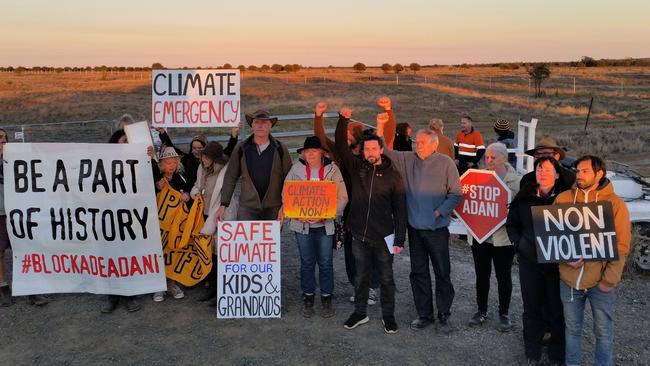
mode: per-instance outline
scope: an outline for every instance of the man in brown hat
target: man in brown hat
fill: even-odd
[[[287,147],[270,134],[271,129],[277,122],[277,118],[270,116],[268,112],[259,110],[251,114],[246,114],[246,120],[253,132],[247,139],[237,144],[233,151],[225,175],[221,195],[221,206],[218,210],[216,216],[217,220],[223,220],[225,210],[230,204],[237,182],[241,177],[242,181],[237,220],[282,220],[282,213],[280,209],[282,205],[282,189],[284,180],[291,167],[292,163]]]
[[[536,159],[547,156],[555,158],[558,162],[562,160],[566,157],[566,148],[559,146],[554,138],[550,136],[544,136],[536,145],[533,149],[525,151],[526,154],[532,156]],[[575,183],[576,174],[571,170],[561,166],[560,175],[560,184],[557,188],[559,192],[569,189]],[[520,188],[528,184],[533,184],[536,182],[535,171],[531,171],[523,176],[520,182]]]

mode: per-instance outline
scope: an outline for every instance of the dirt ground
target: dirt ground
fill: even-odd
[[[517,266],[513,267],[513,295],[510,314],[517,328],[508,333],[500,333],[494,320],[478,329],[467,326],[467,321],[475,310],[474,271],[469,248],[455,240],[451,245],[452,277],[456,292],[451,318],[454,330],[449,336],[439,334],[434,326],[418,332],[410,330],[408,324],[416,315],[408,276],[410,268],[408,250],[395,259],[394,268],[397,287],[396,310],[399,332],[391,336],[382,330],[380,304],[369,307],[370,322],[354,330],[346,330],[341,326],[354,307],[348,300],[352,290],[346,279],[342,251],[335,253],[335,318],[324,319],[319,316],[318,303],[316,316],[308,320],[301,316],[298,252],[293,235],[285,228],[283,232],[282,286],[283,310],[282,319],[217,320],[214,309],[196,301],[202,292],[200,288],[188,289],[184,300],[167,299],[162,303],[154,303],[148,294],[138,298],[144,309],[135,313],[127,313],[123,305],[113,314],[99,313],[105,297],[91,294],[59,294],[51,296],[53,301],[42,309],[29,305],[26,298],[16,298],[12,307],[0,308],[0,365],[86,365],[97,364],[136,365],[189,364],[275,365],[297,364],[318,365],[360,365],[383,364],[422,365],[525,365],[521,321],[522,305]],[[625,278],[618,288],[615,317],[615,364],[620,365],[650,365],[650,351],[647,347],[650,336],[650,277],[636,274]],[[585,332],[585,364],[593,363],[594,340],[590,325]],[[494,312],[497,306],[496,283],[493,277],[489,311]],[[587,315],[586,324],[591,324],[591,317]]]

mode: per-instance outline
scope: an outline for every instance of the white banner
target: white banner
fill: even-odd
[[[280,223],[276,221],[226,221],[219,223],[217,235],[218,279],[218,291],[217,318],[281,318],[281,270]]]
[[[51,144],[47,143],[23,144],[14,143],[5,145],[4,188],[7,227],[13,250],[13,295],[23,295],[49,293],[86,292],[101,294],[134,295],[166,290],[165,270],[155,198],[151,164],[144,145],[118,144]]]
[[[152,70],[152,127],[236,127],[240,121],[240,71],[236,69],[227,69],[225,70]]]

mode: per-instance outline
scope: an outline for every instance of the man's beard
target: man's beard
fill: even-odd
[[[369,163],[374,164],[377,162],[377,158],[373,156],[371,156],[366,159]]]

